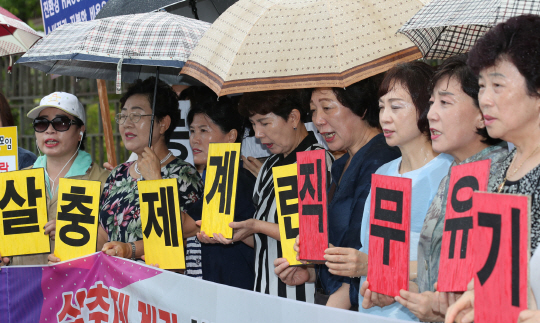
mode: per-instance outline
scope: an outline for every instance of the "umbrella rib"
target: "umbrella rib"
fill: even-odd
[[[217,9],[217,8],[213,0],[209,0],[215,9],[218,14],[219,17],[222,13]]]
[[[435,45],[439,40],[442,35],[446,30],[448,27],[449,26],[444,26],[442,30],[439,34],[435,40],[430,46],[426,52],[426,53],[423,58],[426,59],[427,54],[430,53],[430,52]]]
[[[338,47],[336,43],[336,35],[334,31],[334,25],[332,17],[333,16],[329,14],[329,18],[334,41],[334,46],[336,54],[336,57],[338,61],[338,68],[337,75],[338,73],[341,77],[341,66],[342,68],[340,57],[338,51]],[[328,4],[325,0],[325,6],[326,6],[329,13],[330,13],[330,9]],[[342,77],[342,87],[346,88],[345,87],[345,81]]]
[[[3,24],[2,23],[2,28],[8,32],[18,43],[20,47],[26,50],[27,50],[27,49],[23,42],[13,33],[11,33],[9,29],[5,28]]]

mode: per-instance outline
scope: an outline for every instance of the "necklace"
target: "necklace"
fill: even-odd
[[[499,194],[502,190],[507,180],[508,176],[508,170],[510,170],[517,156],[517,151],[516,154],[513,159],[502,182],[499,186],[498,188],[498,192]],[[514,171],[510,176],[513,176],[523,165],[529,158],[531,158],[540,147],[540,145],[535,148],[535,149]]]
[[[172,152],[168,151],[170,152],[161,160],[160,161],[160,165],[162,164],[172,156]],[[138,167],[138,162],[136,162],[134,166],[134,168],[135,172],[139,175],[141,175],[141,173]]]

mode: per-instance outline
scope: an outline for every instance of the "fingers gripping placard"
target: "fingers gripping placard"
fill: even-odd
[[[63,178],[59,180],[57,213],[56,226],[56,240],[54,254],[63,261],[87,255],[96,252],[99,207],[101,182],[97,181],[79,180]]]
[[[324,250],[328,248],[327,213],[327,204],[326,187],[327,179],[326,156],[325,150],[313,150],[315,151],[297,152],[298,190],[299,224],[300,244],[299,257],[301,260],[314,261],[325,261],[324,256]]]
[[[43,168],[38,168],[29,170],[0,173],[0,210],[2,218],[2,224],[0,227],[0,255],[5,256],[26,255],[30,254],[49,253],[50,249],[49,236],[44,234],[44,227],[47,222],[47,211],[45,181]]]
[[[180,205],[179,200],[177,179],[172,178],[159,180],[139,181],[138,184],[140,207],[140,212],[143,231],[143,237],[145,253],[145,260],[147,264],[159,264],[160,268],[165,269],[185,269],[185,260]]]
[[[408,290],[409,272],[409,256],[412,179],[372,174],[370,222],[370,228],[368,262],[368,274],[367,279],[370,284],[370,289],[375,292],[391,296],[398,296],[400,289]]]
[[[529,245],[530,198],[528,196],[490,193],[473,193],[473,220],[474,224],[473,241],[474,266],[475,312],[474,322],[481,323],[516,322],[521,311],[527,309]]]
[[[272,168],[273,174],[275,195],[276,197],[281,248],[282,253],[281,257],[286,258],[291,266],[303,264],[295,258],[297,254],[293,248],[296,237],[299,233],[298,197],[297,180],[297,164],[291,164],[289,165],[276,167]]]
[[[466,291],[468,283],[473,276],[473,265],[474,257],[472,253],[472,241],[473,223],[472,210],[473,204],[472,196],[474,191],[487,191],[489,173],[491,161],[489,159],[470,163],[454,166],[451,171],[445,217],[445,221],[441,249],[438,285],[438,290],[444,292]]]
[[[228,224],[234,220],[234,216],[236,196],[236,187],[237,183],[241,144],[237,143],[228,144],[223,143],[209,145],[208,159],[206,171],[201,231],[204,231],[209,237],[213,237],[213,233],[221,233],[226,239],[231,239],[233,235],[233,230]]]

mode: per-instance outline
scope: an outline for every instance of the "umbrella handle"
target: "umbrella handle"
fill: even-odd
[[[151,124],[150,129],[150,133],[148,147],[152,147],[152,142],[153,130],[155,114],[155,106],[156,102],[157,92],[159,77],[159,66],[156,66],[156,77],[154,91],[152,106]]]

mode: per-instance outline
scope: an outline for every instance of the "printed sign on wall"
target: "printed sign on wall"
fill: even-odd
[[[106,3],[109,0],[40,0],[44,28],[46,35],[62,25],[70,23],[94,20],[97,15]]]

